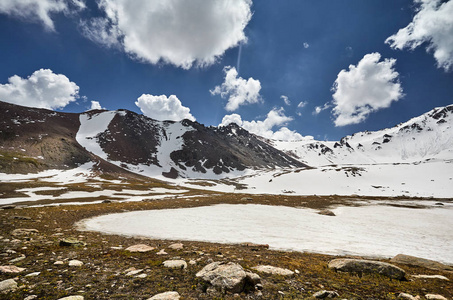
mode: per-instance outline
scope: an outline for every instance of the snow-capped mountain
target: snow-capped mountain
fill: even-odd
[[[233,124],[222,128],[206,127],[196,122],[185,120],[179,122],[157,121],[127,110],[109,111],[97,110],[79,114],[58,112],[41,109],[29,108],[0,102],[0,172],[13,173],[34,172],[51,168],[62,169],[72,168],[89,161],[95,161],[105,169],[120,168],[126,171],[147,176],[174,178],[221,178],[227,176],[243,174],[246,169],[272,169],[278,167],[304,167],[304,164],[267,144],[258,137]]]
[[[308,140],[291,142],[275,141],[269,141],[274,147],[289,154],[310,166],[337,165],[352,164],[350,165],[385,163],[407,163],[431,159],[453,159],[453,104],[445,107],[436,108],[420,116],[391,128],[373,132],[369,131],[361,132],[343,138],[339,141],[325,141]]]
[[[154,177],[162,175],[168,178],[220,178],[229,175],[240,175],[247,169],[285,167],[304,167],[304,164],[267,144],[258,137],[241,128],[234,124],[222,128],[206,127],[199,123],[186,120],[180,122],[164,121],[157,121],[130,111],[120,110],[118,111],[91,111],[80,115],[80,127],[76,136],[76,141],[90,152],[112,163],[137,173]]]

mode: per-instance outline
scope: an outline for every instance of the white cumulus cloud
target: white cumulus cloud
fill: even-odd
[[[302,101],[296,106],[299,108],[303,108],[309,103],[306,101]]]
[[[63,13],[67,14],[72,12],[81,10],[85,8],[84,1],[80,0],[0,0],[0,13],[9,15],[29,21],[40,22],[49,30],[54,31],[55,29],[51,16],[51,14],[59,13]]]
[[[119,45],[129,54],[133,57],[144,62],[155,64],[163,62],[187,69],[193,65],[204,66],[211,65],[228,49],[247,41],[244,30],[252,16],[251,10],[252,0],[244,0],[212,1],[199,0],[98,0],[98,6],[105,14],[105,18],[97,18],[87,22],[81,22],[82,30],[89,39],[108,46]]]
[[[369,114],[378,110],[389,107],[393,101],[397,101],[403,97],[402,87],[398,80],[399,74],[394,69],[395,59],[387,59],[380,61],[381,55],[378,53],[372,53],[364,56],[357,66],[350,65],[348,70],[342,70],[338,75],[332,89],[333,93],[333,113],[336,118],[334,122],[336,126],[343,126],[351,124],[355,124],[363,122]]]
[[[190,108],[183,106],[181,102],[175,95],[171,95],[168,97],[165,95],[156,96],[147,94],[144,94],[139,97],[135,103],[141,110],[143,114],[153,119],[160,120],[164,120],[179,121],[183,119],[187,119],[195,121],[194,117],[190,112]]]
[[[0,101],[31,107],[51,109],[63,108],[71,102],[75,101],[78,97],[79,88],[75,83],[70,81],[65,75],[52,73],[54,72],[49,69],[41,69],[36,71],[27,78],[22,78],[19,76],[15,75],[9,78],[7,84],[0,84]]]
[[[252,133],[267,138],[277,140],[302,140],[303,136],[296,132],[291,130],[286,127],[287,123],[294,119],[285,115],[283,107],[279,109],[273,108],[267,115],[266,120],[250,121],[243,121],[239,114],[233,114],[224,116],[220,125],[218,126],[226,126],[231,123],[235,123],[240,126]],[[279,130],[273,131],[273,127],[279,127]]]
[[[291,102],[287,96],[283,95],[281,95],[280,98],[284,101],[285,105],[290,106],[291,104]]]
[[[103,108],[100,103],[101,102],[95,101],[91,101],[91,105],[90,110],[101,110],[106,108]]]
[[[221,94],[219,95],[223,98],[228,98],[227,106],[224,108],[228,111],[233,111],[239,108],[240,105],[257,103],[262,100],[260,94],[261,86],[260,81],[250,78],[246,80],[241,77],[238,77],[238,73],[235,67],[228,66],[224,68],[225,75],[225,79],[221,86],[217,86],[209,92],[213,95]]]
[[[428,51],[432,51],[437,63],[438,67],[442,68],[446,71],[452,70],[453,66],[453,1],[431,0],[413,0],[419,6],[418,10],[413,19],[406,27],[401,29],[395,34],[387,38],[386,42],[394,49],[402,49],[407,48],[414,49],[426,42]]]

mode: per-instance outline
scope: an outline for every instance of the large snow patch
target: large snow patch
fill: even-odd
[[[79,229],[122,235],[147,237],[160,239],[203,241],[225,243],[237,243],[248,242],[268,244],[274,249],[304,251],[338,255],[348,254],[375,257],[391,257],[400,253],[417,256],[453,264],[453,230],[453,207],[448,205],[440,208],[416,209],[384,206],[341,207],[334,210],[336,217],[318,215],[315,210],[280,206],[252,205],[234,205],[222,204],[204,207],[128,212],[101,216],[81,221],[79,225]]]

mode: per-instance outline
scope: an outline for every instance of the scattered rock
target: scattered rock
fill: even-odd
[[[288,269],[281,268],[267,265],[259,265],[251,268],[257,271],[269,274],[286,276],[290,276],[294,274],[294,272]]]
[[[62,265],[65,263],[62,261],[57,261],[53,263],[55,264],[53,265]]]
[[[191,265],[195,265],[198,263],[194,260],[190,260],[189,263]]]
[[[153,296],[147,300],[179,300],[180,298],[180,297],[179,293],[171,291],[169,292],[161,293]]]
[[[17,228],[19,229],[14,229],[11,233],[11,235],[27,235],[34,234],[40,232],[36,229],[31,229],[21,228]]]
[[[391,259],[391,262],[396,263],[416,266],[423,267],[435,270],[442,270],[453,271],[453,267],[446,265],[436,261],[417,257],[408,255],[400,254],[397,255]]]
[[[144,274],[140,274],[134,277],[138,278],[141,278],[142,279],[147,277],[147,274],[146,274],[142,273]]]
[[[168,246],[168,248],[175,250],[180,250],[184,248],[182,247],[184,247],[182,243],[175,243]]]
[[[83,265],[83,262],[78,260],[70,260],[69,262],[69,266],[79,267]]]
[[[77,247],[86,246],[86,243],[82,241],[78,240],[74,238],[68,238],[60,240],[59,245],[62,246],[70,246]]]
[[[59,300],[84,300],[84,297],[83,296],[75,295],[74,296],[70,296],[58,299]]]
[[[33,300],[38,298],[38,296],[36,295],[29,295],[31,296],[27,296],[27,297],[23,299],[26,300]]]
[[[11,291],[13,291],[17,289],[17,282],[13,279],[9,279],[1,281],[0,282],[0,291],[1,293],[5,293]]]
[[[30,273],[26,275],[24,276],[26,277],[33,277],[38,276],[42,273],[40,272],[32,272],[34,273]]]
[[[24,256],[21,256],[17,258],[10,260],[9,263],[15,263],[25,259],[27,257],[23,255]]]
[[[8,209],[12,209],[16,208],[16,205],[4,205],[0,207],[0,208],[5,210]]]
[[[425,297],[426,299],[431,300],[448,300],[447,298],[441,295],[435,294],[426,294]]]
[[[125,250],[132,252],[142,252],[140,253],[151,251],[155,249],[156,248],[143,244],[136,244],[138,245],[134,245],[127,248]]]
[[[441,275],[412,275],[411,277],[418,279],[436,279],[449,281],[450,280],[446,277]]]
[[[240,293],[245,289],[247,285],[256,285],[259,277],[258,275],[245,271],[242,266],[236,263],[230,262],[214,262],[207,265],[195,275],[200,278],[209,283],[216,289],[223,292],[226,291],[233,293]],[[251,278],[251,274],[254,274],[253,278]]]
[[[168,268],[181,269],[186,269],[187,267],[187,263],[183,260],[168,260],[163,262],[163,265]]]
[[[139,269],[137,270],[132,270],[126,273],[126,276],[133,276],[138,274],[142,272],[143,270],[144,269]]]
[[[244,197],[240,199],[243,201],[253,201],[253,198],[249,197]]]
[[[330,210],[325,209],[318,212],[319,215],[332,216],[336,216],[335,213]]]
[[[25,268],[21,268],[13,265],[9,265],[5,266],[0,266],[0,273],[19,273],[25,270]]]
[[[401,280],[405,280],[405,271],[399,267],[386,263],[377,261],[357,259],[335,259],[329,262],[328,267],[337,271],[347,272],[354,273],[363,273],[378,274],[394,279]]]
[[[397,298],[398,299],[413,300],[418,300],[420,299],[419,296],[415,297],[409,294],[405,293],[400,293]]]
[[[313,293],[313,297],[318,299],[333,298],[339,297],[339,294],[337,292],[333,291],[321,290],[323,291],[319,291],[314,294]]]
[[[160,250],[160,251],[155,254],[157,255],[166,255],[169,253],[165,252],[165,249],[164,249]]]

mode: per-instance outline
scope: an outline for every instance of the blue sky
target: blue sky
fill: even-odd
[[[267,137],[281,139],[296,139],[302,136],[333,140],[358,131],[384,129],[417,116],[435,107],[453,104],[453,1],[427,0],[349,0],[339,1],[325,0],[309,1],[231,0],[227,1],[141,0],[28,0],[24,1],[2,0],[0,7],[0,100],[35,107],[43,107],[68,112],[82,112],[96,106],[111,110],[124,108],[159,119],[173,119],[190,118],[206,125],[218,125],[234,121],[251,131]]]

